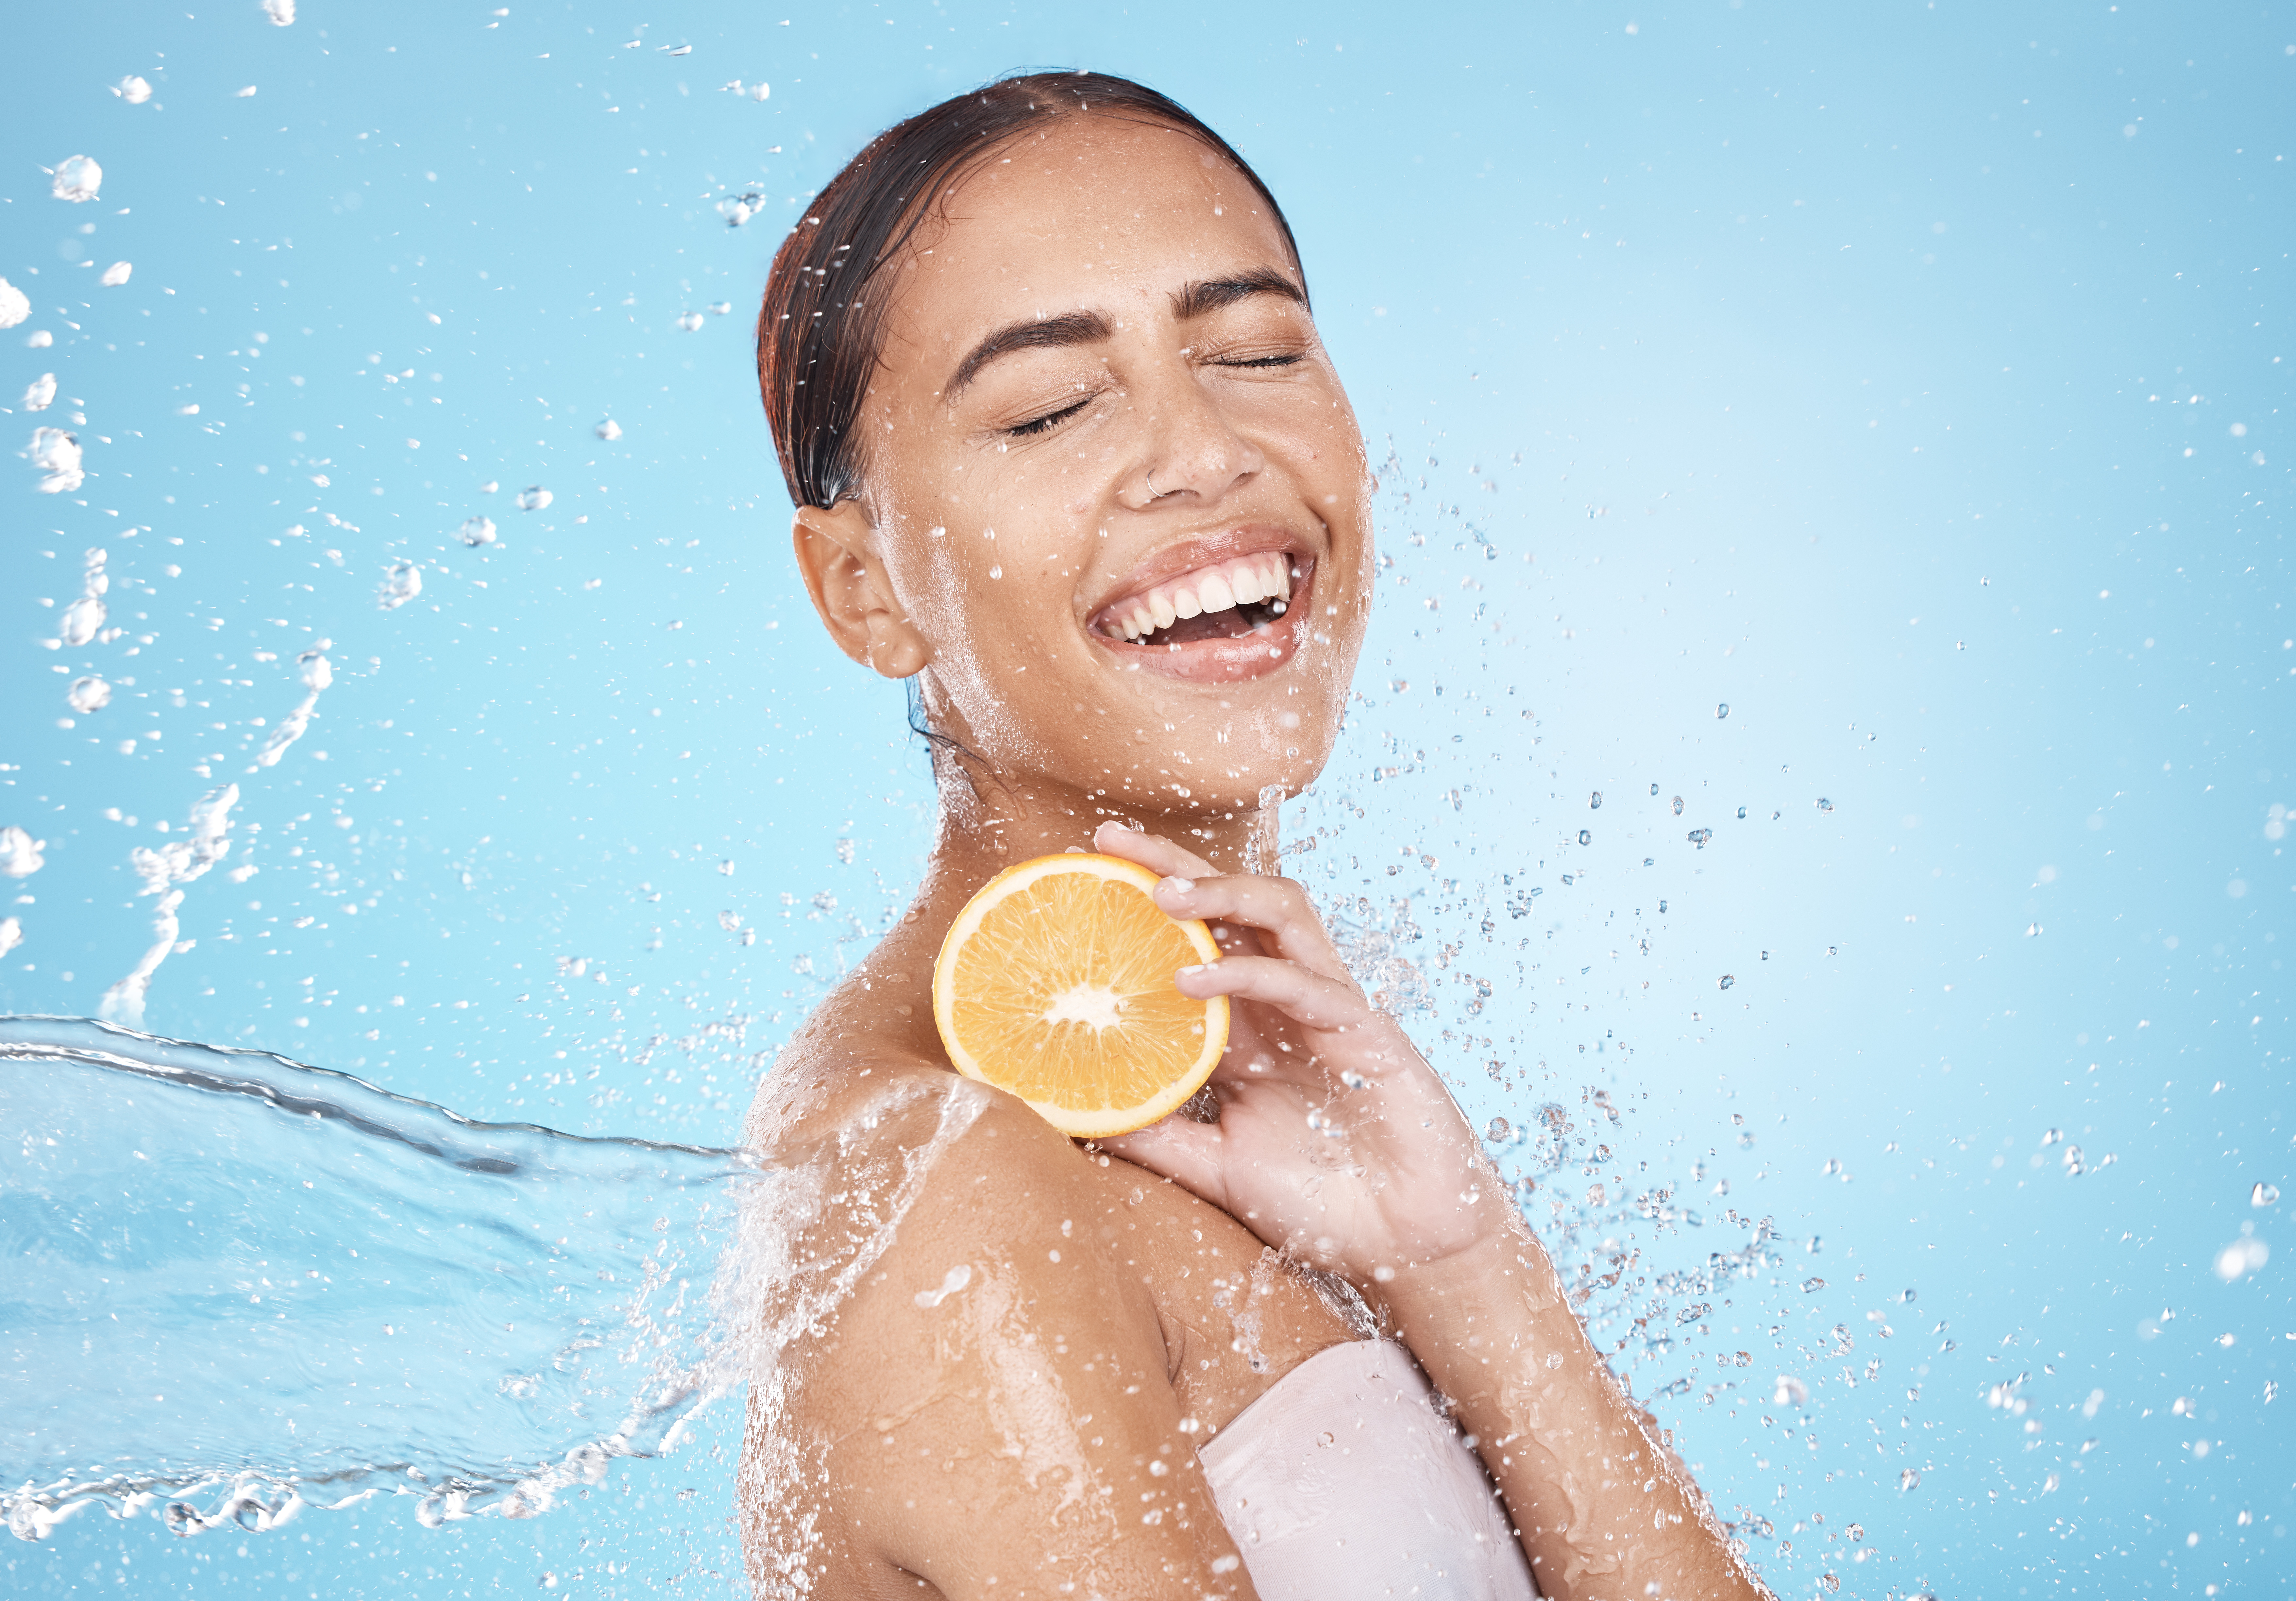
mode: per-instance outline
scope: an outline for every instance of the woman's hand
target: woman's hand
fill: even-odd
[[[1219,962],[1180,970],[1177,987],[1191,998],[1230,997],[1232,1022],[1226,1054],[1210,1082],[1221,1108],[1218,1123],[1200,1123],[1178,1114],[1103,1146],[1172,1179],[1242,1221],[1264,1240],[1368,1288],[1453,1256],[1513,1227],[1514,1211],[1467,1122],[1444,1085],[1393,1018],[1374,1007],[1353,981],[1301,885],[1285,879],[1222,874],[1177,843],[1107,823],[1096,832],[1095,847],[1165,875],[1154,896],[1168,915],[1211,921],[1226,953]]]

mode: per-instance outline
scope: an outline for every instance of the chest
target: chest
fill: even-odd
[[[1149,1292],[1163,1336],[1170,1380],[1181,1403],[1210,1430],[1221,1429],[1287,1373],[1320,1351],[1365,1335],[1340,1299],[1285,1262],[1233,1218],[1181,1188],[1122,1162],[1097,1170],[1106,1193],[1098,1242],[1112,1267],[1138,1276]]]

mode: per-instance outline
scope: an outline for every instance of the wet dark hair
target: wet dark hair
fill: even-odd
[[[920,112],[878,135],[820,193],[778,250],[767,283],[758,326],[757,363],[761,394],[792,504],[827,509],[859,492],[862,469],[854,423],[876,366],[887,298],[868,292],[880,270],[898,259],[928,212],[927,201],[1015,135],[1061,116],[1084,111],[1165,124],[1197,140],[1234,166],[1266,203],[1297,269],[1300,256],[1287,221],[1267,187],[1226,142],[1175,101],[1136,82],[1104,74],[1082,71],[1013,75]]]

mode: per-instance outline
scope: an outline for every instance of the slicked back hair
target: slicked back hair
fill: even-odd
[[[890,286],[879,287],[879,275],[900,258],[937,195],[1015,135],[1061,117],[1087,112],[1160,123],[1193,137],[1235,167],[1267,205],[1297,269],[1300,257],[1287,220],[1266,185],[1226,142],[1175,101],[1132,80],[1091,71],[1010,76],[922,111],[878,135],[815,197],[777,252],[764,292],[757,334],[757,365],[761,394],[791,498],[796,505],[829,508],[859,493],[862,472],[857,419],[876,367]]]

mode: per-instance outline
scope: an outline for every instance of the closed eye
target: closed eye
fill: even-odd
[[[1049,431],[1081,411],[1091,403],[1092,397],[1088,396],[1062,409],[1007,429],[1005,432],[1012,437],[1029,437]]]
[[[1296,353],[1250,357],[1224,358],[1210,364],[1228,367],[1261,368],[1283,367],[1297,365],[1304,358]]]

